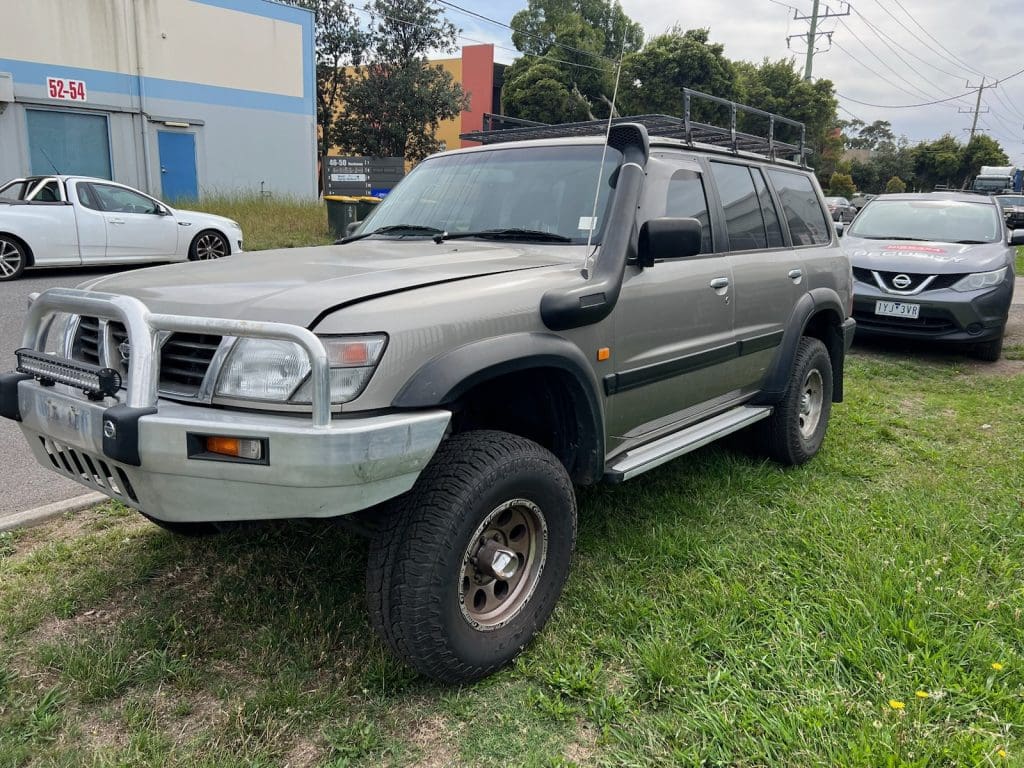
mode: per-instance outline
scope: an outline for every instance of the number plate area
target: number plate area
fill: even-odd
[[[875,310],[875,315],[911,319],[918,319],[920,311],[920,305],[902,302],[886,301],[876,301]]]
[[[83,448],[94,448],[102,443],[99,430],[102,408],[63,394],[54,388],[46,388],[50,391],[33,393],[31,409],[25,408],[26,403],[22,402],[22,411],[30,418],[25,419],[27,426],[35,427],[49,438]]]

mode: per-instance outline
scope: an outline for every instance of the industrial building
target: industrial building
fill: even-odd
[[[171,201],[219,193],[254,193],[311,198],[317,196],[317,167],[313,15],[308,10],[261,0],[0,0],[0,181],[29,174],[61,173],[90,175],[119,181]]]

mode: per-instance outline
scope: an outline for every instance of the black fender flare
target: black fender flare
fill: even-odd
[[[586,484],[598,481],[604,474],[604,417],[598,381],[585,355],[576,345],[555,334],[543,332],[522,332],[475,341],[442,353],[422,365],[392,400],[393,407],[402,409],[423,408],[452,405],[476,386],[507,374],[536,369],[553,369],[564,373],[569,383],[580,443],[575,466],[568,468],[575,481]]]
[[[829,322],[828,329],[823,340],[830,355],[833,373],[832,402],[841,402],[843,398],[843,375],[847,345],[845,340],[844,321],[846,310],[843,302],[837,292],[830,288],[820,287],[811,290],[801,296],[792,312],[776,355],[765,377],[761,392],[753,401],[757,404],[775,404],[780,400],[785,391],[799,342],[814,318],[824,313],[833,314],[836,322]]]

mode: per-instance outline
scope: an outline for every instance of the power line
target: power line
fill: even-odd
[[[537,40],[543,43],[582,55],[589,56],[606,61],[613,65],[618,65],[617,61],[604,55],[566,45],[534,34],[515,29],[510,25],[479,13],[465,8],[447,0],[438,0],[438,2],[466,15],[476,18]]]
[[[885,76],[876,71],[860,60],[836,41],[833,41],[833,45],[873,75],[893,87],[915,98],[921,98],[923,92],[914,93],[904,88],[890,80]],[[924,94],[924,98],[930,98],[930,95]],[[913,87],[908,81],[904,80],[906,82]]]
[[[875,0],[875,3],[891,18],[916,41],[927,49],[929,48],[929,44],[924,41],[914,32],[910,29],[886,7],[882,4],[881,0]],[[962,79],[962,75],[949,72],[919,57],[915,57],[941,73],[954,78],[958,80]]]
[[[895,105],[877,104],[858,100],[844,95],[837,92],[836,95],[848,101],[858,104],[871,107],[886,109],[903,109],[916,108],[946,103],[960,99],[972,94],[973,90],[953,97],[915,104]]]
[[[906,66],[909,71],[914,72],[923,81],[940,94],[944,93],[945,89],[931,81],[923,75],[908,61],[899,53],[900,49],[910,56],[927,65],[927,61],[922,59],[875,25],[855,7],[851,6],[853,11],[882,43],[891,47],[893,54]]]
[[[925,28],[920,23],[903,5],[899,0],[893,0],[896,4],[924,34],[940,47],[944,52],[948,54],[958,63],[968,71],[978,75],[985,76],[985,73],[978,70],[968,64],[947,48]]]

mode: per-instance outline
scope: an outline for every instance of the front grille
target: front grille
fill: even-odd
[[[60,473],[122,501],[138,503],[138,498],[129,477],[125,471],[116,465],[112,467],[105,460],[81,450],[69,447],[45,437],[39,437],[40,441],[54,468]]]
[[[221,337],[215,335],[184,333],[175,333],[170,336],[162,347],[160,357],[160,390],[192,396],[197,395],[221,341]]]
[[[858,281],[876,286],[887,291],[911,292],[917,290],[925,280],[932,278],[925,290],[935,290],[949,288],[965,276],[962,274],[946,274],[934,275],[894,271],[877,271],[882,280],[881,286],[876,280],[871,270],[859,267],[853,267],[854,276]],[[898,275],[906,275],[911,281],[907,287],[899,289],[893,289],[893,279]]]
[[[165,342],[160,351],[160,391],[190,397],[197,396],[221,341],[222,337],[217,335],[182,333],[173,333]],[[130,350],[127,346],[122,349],[121,345],[128,340],[128,334],[123,324],[113,321],[107,323],[108,342],[112,347],[104,354],[100,320],[95,317],[81,316],[72,347],[72,359],[103,366],[110,362],[126,378]]]
[[[79,323],[74,339],[72,351],[72,359],[78,360],[96,365],[100,365],[99,321],[96,317],[80,316]]]

